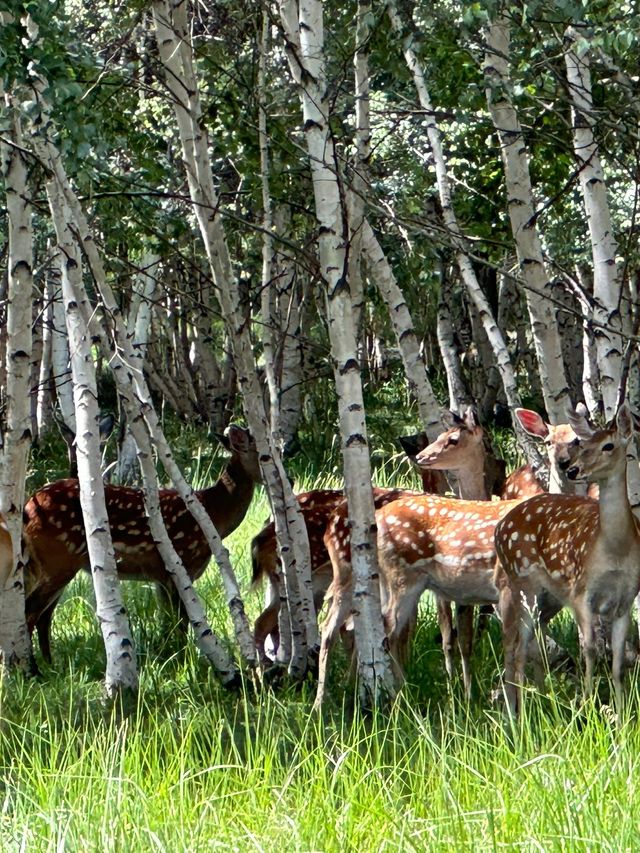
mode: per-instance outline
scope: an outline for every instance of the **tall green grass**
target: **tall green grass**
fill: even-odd
[[[603,678],[601,699],[580,705],[575,675],[553,675],[545,696],[531,690],[522,719],[512,727],[489,696],[498,685],[501,652],[498,627],[494,625],[478,646],[473,701],[466,705],[459,684],[446,684],[432,606],[426,599],[404,690],[387,716],[362,716],[346,679],[347,661],[339,648],[333,657],[328,701],[321,715],[312,714],[313,684],[254,694],[249,685],[234,695],[224,691],[191,642],[168,628],[156,609],[153,591],[141,584],[125,585],[139,659],[141,681],[137,710],[123,720],[102,701],[103,652],[86,578],[77,578],[54,619],[54,666],[44,667],[38,681],[12,675],[1,682],[0,761],[3,770],[0,803],[0,850],[31,851],[320,851],[464,849],[638,849],[640,841],[636,812],[640,757],[637,683],[631,678],[628,707],[618,720],[605,703],[609,687]],[[244,589],[250,574],[248,544],[268,513],[263,496],[258,497],[242,527],[227,541]],[[222,591],[213,566],[198,583],[216,632],[232,637]],[[251,618],[261,609],[259,595],[246,598]],[[572,627],[566,619],[558,629],[571,637]]]

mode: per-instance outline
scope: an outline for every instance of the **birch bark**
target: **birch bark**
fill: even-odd
[[[364,702],[376,704],[393,692],[391,667],[381,615],[370,464],[353,313],[349,289],[347,254],[348,232],[344,216],[336,156],[328,123],[329,118],[324,59],[323,9],[320,0],[280,0],[280,14],[284,29],[286,49],[292,76],[299,86],[319,231],[318,244],[321,273],[325,284],[327,313],[339,413],[346,493],[351,527],[351,545],[353,580],[353,613],[361,696]]]
[[[590,63],[591,46],[586,36],[586,30],[570,27],[565,31],[567,81],[571,100],[575,156],[580,167],[580,182],[590,235],[593,264],[593,327],[600,384],[606,419],[611,420],[615,415],[618,407],[623,365],[623,348],[622,331],[629,318],[621,316],[621,308],[629,303],[623,300],[622,282],[617,266],[617,246],[607,198],[607,190],[597,141],[594,133],[596,122],[592,94]],[[629,445],[634,463],[627,466],[627,483],[630,503],[634,509],[640,505],[640,472],[635,445]]]
[[[238,284],[228,252],[220,212],[220,203],[214,188],[206,134],[203,124],[197,79],[193,63],[185,6],[180,0],[155,0],[153,10],[159,52],[165,71],[165,82],[172,95],[190,193],[222,310],[228,329],[248,424],[258,447],[263,474],[270,498],[278,538],[291,624],[292,650],[289,672],[298,678],[306,671],[308,650],[318,648],[318,634],[312,591],[309,551],[306,527],[277,450],[270,438],[254,360],[250,329],[243,312]]]
[[[622,291],[616,261],[617,247],[607,199],[607,191],[595,133],[596,122],[592,96],[590,61],[591,48],[586,35],[577,28],[568,28],[565,34],[566,47],[565,56],[567,79],[572,106],[572,119],[575,156],[580,169],[579,176],[590,236],[593,262],[593,317],[597,362],[606,417],[610,419],[614,416],[622,365],[622,321],[620,310]]]
[[[537,219],[529,170],[528,155],[519,120],[511,99],[511,84],[509,68],[510,46],[510,26],[508,17],[503,12],[491,23],[487,32],[484,67],[487,101],[500,144],[505,176],[509,215],[523,281],[546,410],[552,424],[564,423],[571,403],[565,373],[561,340],[558,334],[556,308],[550,297],[554,296],[552,283],[547,272],[537,228]]]
[[[23,150],[21,126],[16,112],[6,96],[4,138],[0,144],[0,156],[5,186],[9,239],[6,346],[5,364],[6,368],[6,419],[3,430],[0,423],[0,512],[4,514],[12,545],[13,567],[0,593],[0,653],[5,670],[17,665],[24,668],[33,666],[30,643],[25,621],[23,559],[21,537],[27,463],[31,442],[30,365],[32,342],[33,235],[26,162]]]
[[[478,315],[494,353],[495,365],[500,374],[508,405],[513,409],[521,405],[515,374],[502,333],[497,325],[489,303],[479,283],[469,257],[467,242],[459,226],[453,206],[450,182],[439,129],[425,80],[424,73],[413,47],[413,34],[405,36],[395,0],[388,0],[387,9],[393,31],[401,38],[404,57],[413,77],[419,102],[425,113],[426,131],[434,162],[438,192],[444,223],[448,231],[454,255],[465,287],[476,308]],[[542,465],[539,450],[520,430],[517,437],[528,459],[537,467]]]
[[[82,269],[79,251],[69,227],[70,213],[55,181],[47,181],[47,194],[61,254],[62,294],[68,336],[74,400],[79,491],[96,602],[96,613],[104,640],[106,655],[105,687],[108,696],[113,697],[123,690],[137,691],[138,683],[134,645],[119,585],[102,479],[97,388],[91,336],[87,319],[91,313],[82,282]]]

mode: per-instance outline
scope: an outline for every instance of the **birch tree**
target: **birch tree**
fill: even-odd
[[[0,511],[4,514],[11,539],[13,558],[13,569],[0,592],[0,652],[5,669],[18,665],[25,667],[32,665],[30,643],[25,621],[23,559],[21,539],[26,472],[31,439],[30,377],[33,264],[33,244],[32,215],[27,182],[27,166],[19,118],[9,95],[5,95],[4,132],[0,147],[0,155],[5,186],[9,238],[6,345],[5,363],[6,403],[5,423],[0,423]]]
[[[325,74],[323,8],[319,0],[280,0],[280,10],[290,71],[300,90],[304,127],[314,193],[315,209],[319,229],[318,246],[321,273],[325,286],[327,312],[340,424],[346,493],[351,527],[351,546],[353,581],[353,615],[361,690],[364,701],[376,703],[386,694],[392,694],[392,675],[380,610],[377,558],[374,537],[375,526],[369,453],[352,306],[349,287],[346,233],[336,154],[329,128],[329,106]]]
[[[318,647],[317,626],[312,592],[308,542],[306,528],[277,450],[269,436],[268,426],[255,367],[250,331],[241,308],[240,294],[227,246],[220,214],[220,203],[214,188],[206,134],[203,124],[198,85],[193,59],[184,3],[155,0],[153,10],[159,52],[165,72],[165,82],[171,94],[181,142],[183,158],[191,197],[224,318],[229,330],[247,421],[258,447],[262,470],[272,506],[281,556],[292,639],[292,651],[288,667],[292,676],[299,677],[306,671],[308,650]]]
[[[590,47],[586,30],[569,27],[565,34],[565,60],[569,93],[571,99],[574,152],[579,168],[579,178],[590,236],[593,264],[593,312],[595,344],[601,392],[607,420],[615,415],[622,364],[622,321],[620,310],[622,293],[616,258],[617,247],[607,199],[607,190],[597,142],[594,133],[596,122],[592,94],[590,63]]]
[[[546,268],[537,227],[537,219],[529,170],[528,155],[519,120],[511,98],[511,84],[509,70],[510,48],[510,26],[508,16],[502,11],[487,29],[484,70],[489,108],[499,140],[504,168],[508,208],[531,324],[531,329],[547,411],[551,424],[564,423],[571,403],[564,368],[562,345],[557,325],[557,315],[552,284]]]

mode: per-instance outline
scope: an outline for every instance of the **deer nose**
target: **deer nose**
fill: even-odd
[[[567,476],[570,480],[574,480],[578,477],[579,473],[579,468],[576,466],[572,466],[567,472]]]

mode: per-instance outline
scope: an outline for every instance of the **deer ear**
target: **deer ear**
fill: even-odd
[[[468,406],[465,411],[463,420],[466,426],[471,432],[480,426],[479,421],[476,410],[473,406]]]
[[[418,433],[406,436],[399,436],[397,440],[401,447],[407,457],[411,458],[415,457],[418,453],[426,447],[429,443],[425,434],[423,433]]]
[[[540,415],[534,411],[522,408],[515,408],[514,414],[522,429],[528,434],[535,437],[545,439],[549,433],[548,425]]]
[[[634,431],[634,420],[630,409],[626,401],[620,407],[616,416],[616,424],[619,434],[625,439],[629,439],[632,435]]]
[[[458,414],[451,410],[445,410],[442,415],[442,421],[445,427],[449,429],[455,427],[460,426],[464,424],[463,420]]]
[[[588,420],[586,407],[582,404],[578,404],[575,410],[571,409],[568,410],[568,421],[579,439],[587,439],[594,435],[595,430]]]

